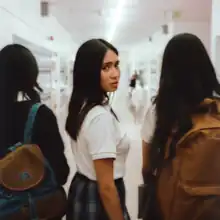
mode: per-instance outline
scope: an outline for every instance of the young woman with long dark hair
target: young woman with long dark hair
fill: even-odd
[[[25,134],[26,125],[29,118],[32,107],[41,102],[39,92],[42,91],[37,81],[39,72],[37,62],[31,51],[21,45],[16,44],[12,44],[4,47],[0,52],[0,95],[1,99],[0,118],[0,148],[1,168],[2,170],[2,161],[9,151],[9,147],[13,146],[18,143],[23,143]],[[52,111],[45,105],[41,105],[38,110],[31,131],[31,143],[29,144],[37,145],[48,162],[54,174],[57,185],[57,190],[65,193],[62,186],[66,183],[69,173],[69,167],[64,152],[64,145],[59,130],[56,117]],[[41,215],[43,210],[43,216],[47,216],[53,214],[53,210],[58,210],[60,205],[55,202],[52,204],[46,204],[49,206],[43,207],[41,205]],[[26,216],[28,219],[29,209],[31,205],[30,203],[25,205],[20,212],[12,213],[16,219],[24,219],[19,214]],[[0,210],[1,215],[5,210],[4,203],[4,197],[0,196],[1,203]],[[9,164],[3,168],[13,169],[14,173],[8,173],[9,177],[17,171],[16,175],[20,175],[17,169],[14,167],[9,168]],[[24,99],[19,101],[18,97],[20,93],[23,95]],[[17,208],[14,201],[11,208]],[[62,216],[56,216],[56,220],[62,219]],[[21,164],[26,158],[22,157],[20,163]],[[30,154],[26,153],[26,156],[30,159]],[[31,159],[36,158],[40,155],[36,155]],[[7,219],[15,219],[9,216]],[[36,202],[34,206],[37,210]],[[25,167],[28,171],[29,167]],[[41,170],[37,166],[36,169]],[[64,215],[65,211],[61,214]]]
[[[219,108],[220,103],[217,97],[220,93],[220,86],[214,68],[207,52],[203,44],[199,38],[194,35],[185,33],[175,36],[169,41],[164,52],[158,93],[154,101],[153,105],[149,110],[145,118],[142,131],[143,147],[143,173],[146,184],[156,174],[155,185],[155,193],[152,197],[154,213],[149,217],[149,212],[146,219],[178,220],[189,219],[199,220],[208,219],[220,219],[220,214],[219,210],[220,200],[219,193],[217,189],[220,188],[220,182],[216,174],[220,172],[219,160],[219,139],[220,131]],[[155,217],[155,213],[161,213]]]
[[[72,147],[76,162],[77,172],[70,187],[67,220],[82,220],[86,219],[109,220],[125,220],[130,219],[126,208],[125,199],[125,188],[123,178],[125,174],[125,164],[129,148],[129,140],[125,132],[121,129],[119,120],[109,104],[109,98],[107,93],[116,91],[119,83],[120,73],[118,52],[116,48],[105,40],[99,39],[93,39],[84,43],[79,49],[76,56],[73,73],[73,90],[69,105],[69,112],[66,124],[66,129],[72,139]]]

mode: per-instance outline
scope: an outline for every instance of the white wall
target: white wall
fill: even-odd
[[[40,16],[40,0],[5,0],[0,2],[0,47],[12,42],[12,35],[15,34],[31,42],[62,54],[72,54],[72,50],[76,50],[76,45],[73,41],[70,35],[58,22],[55,17],[51,15],[45,19]],[[54,36],[54,41],[49,41],[48,38],[50,36]]]
[[[185,32],[189,33],[194,34],[200,38],[204,44],[208,52],[210,53],[211,45],[211,22],[209,21],[205,22],[174,22],[173,25],[173,33],[174,35]]]
[[[169,34],[166,35],[162,33],[162,29],[159,30],[152,35],[152,41],[147,40],[144,42],[138,44],[131,50],[130,55],[130,63],[132,63],[132,68],[135,69],[146,69],[144,76],[149,88],[149,93],[151,97],[157,89],[159,77],[160,75],[161,61],[163,54],[163,52],[168,42],[173,36],[177,34],[186,32],[191,33],[197,35],[201,39],[205,46],[208,52],[210,53],[211,45],[211,35],[210,31],[211,29],[211,25],[210,21],[204,22],[188,22],[180,21],[182,22],[173,21],[168,24]],[[152,66],[151,60],[157,61],[157,70],[155,75],[151,77],[150,71]]]
[[[145,41],[136,45],[137,46],[133,47],[130,53],[130,59],[133,64],[133,68],[136,69],[138,64],[138,63],[147,62],[155,58],[160,54],[164,52],[163,51],[166,45],[169,40],[173,35],[172,34],[172,23],[170,23],[169,26],[170,33],[167,35],[162,34],[162,32],[163,31],[159,30],[152,35],[152,42],[151,42],[148,40]]]
[[[171,21],[168,25],[169,34],[165,34],[162,32],[162,28],[160,29],[152,35],[152,41],[149,41],[146,36],[146,41],[139,43],[134,47],[132,49],[130,52],[129,61],[131,63],[132,69],[132,74],[134,70],[140,70],[140,69],[144,70],[144,80],[147,84],[148,89],[147,93],[149,94],[146,100],[150,100],[151,96],[154,93],[150,92],[152,88],[157,89],[158,81],[160,73],[160,60],[166,45],[170,39],[173,35],[173,24]],[[156,79],[157,77],[156,83],[153,83],[152,79],[152,75],[149,73],[151,72],[152,60],[156,60],[157,62],[157,68]]]
[[[220,53],[216,50],[220,50],[220,48],[216,48],[217,42],[218,37],[220,37],[220,0],[212,0],[212,19],[211,36],[211,53],[212,59],[215,65],[218,66],[219,66],[218,62],[219,64],[220,57],[217,57],[217,54]]]
[[[215,46],[214,50],[215,62],[214,61],[215,68],[219,82],[220,82],[220,35],[218,35],[217,37],[216,35],[215,42]]]
[[[208,20],[207,22],[172,22],[168,24],[169,30],[169,34],[167,35],[162,34],[161,30],[159,30],[152,35],[152,42],[146,41],[138,44],[134,47],[132,49],[130,55],[131,62],[134,62],[133,66],[135,69],[135,65],[138,65],[138,62],[146,62],[155,58],[159,55],[162,54],[168,41],[169,41],[171,37],[177,34],[185,32],[192,33],[196,35],[201,39],[205,46],[208,51],[209,52],[210,52],[211,46],[211,33],[210,35],[211,28],[211,24]],[[219,16],[219,20],[217,21],[220,21],[220,13],[217,15]],[[220,27],[218,24],[219,32],[220,34]],[[220,0],[216,0],[219,1],[220,3]]]
[[[129,76],[129,55],[128,51],[119,51],[120,65],[121,74],[120,81],[119,90],[125,88],[127,88],[128,84]]]

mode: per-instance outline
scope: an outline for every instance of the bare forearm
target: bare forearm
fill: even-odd
[[[150,165],[150,161],[149,154],[150,148],[149,144],[143,141],[142,142],[142,168],[144,169],[148,169]]]
[[[103,204],[106,211],[110,219],[111,220],[124,220],[123,213],[120,202],[120,199],[117,191],[116,186],[112,186],[111,188],[102,190],[103,189],[100,189],[100,193]]]

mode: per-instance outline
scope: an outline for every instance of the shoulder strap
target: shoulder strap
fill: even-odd
[[[188,137],[194,133],[204,130],[209,129],[220,129],[220,122],[219,118],[214,117],[211,115],[207,114],[206,116],[198,116],[193,118],[193,124],[194,124],[193,128],[189,131],[181,138],[177,144],[178,145],[182,144]]]
[[[178,140],[176,143],[176,147],[180,146],[182,144],[190,138],[191,136],[192,135],[203,130],[212,129],[220,129],[220,118],[215,116],[220,113],[220,101],[219,101],[215,99],[206,99],[201,103],[201,107],[202,105],[206,105],[209,106],[209,112],[204,114],[199,114],[192,116],[193,127],[179,139]],[[170,153],[170,144],[172,143],[173,139],[171,138],[169,138],[168,142],[167,142],[165,154],[165,159],[167,159],[169,157]]]
[[[31,143],[32,136],[32,132],[33,126],[37,113],[39,109],[42,105],[42,103],[37,103],[35,104],[31,107],[29,112],[27,121],[25,125],[24,136],[24,140],[23,140],[25,144]]]

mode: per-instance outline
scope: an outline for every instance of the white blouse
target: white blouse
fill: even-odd
[[[109,104],[104,106],[96,106],[90,110],[85,118],[80,131],[78,137],[77,141],[72,141],[72,148],[76,163],[77,171],[92,180],[96,180],[96,175],[93,160],[109,158],[114,158],[114,179],[122,178],[125,174],[125,164],[127,156],[129,151],[130,145],[130,141],[127,135],[121,128],[119,123],[111,112]]]
[[[141,133],[141,137],[144,142],[149,143],[153,135],[155,129],[156,121],[155,105],[151,105],[146,113],[142,126]]]

